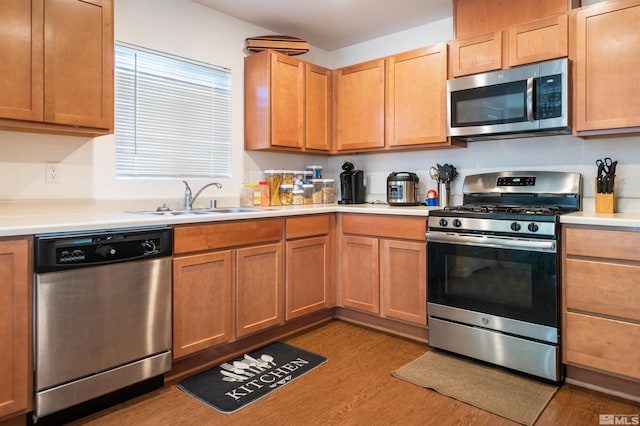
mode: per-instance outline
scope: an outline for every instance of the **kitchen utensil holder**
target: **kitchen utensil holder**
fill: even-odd
[[[611,193],[597,193],[597,178],[595,182],[596,188],[595,198],[596,210],[597,213],[615,213],[615,190]]]
[[[449,183],[447,183],[439,182],[439,207],[444,208],[449,206],[450,204],[450,187]]]

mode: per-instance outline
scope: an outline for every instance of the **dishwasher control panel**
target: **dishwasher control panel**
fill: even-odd
[[[35,246],[36,272],[39,273],[127,261],[166,256],[171,256],[173,247],[173,234],[171,228],[146,228],[144,229],[133,229],[87,233],[49,234],[37,235],[35,239]]]

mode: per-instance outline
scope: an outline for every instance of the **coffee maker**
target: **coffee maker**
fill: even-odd
[[[343,171],[340,175],[340,179],[341,199],[337,202],[340,204],[361,204],[365,203],[365,198],[366,192],[364,182],[364,172],[361,170],[355,170],[353,163],[347,161],[342,166]]]

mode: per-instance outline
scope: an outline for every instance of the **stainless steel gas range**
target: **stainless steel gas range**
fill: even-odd
[[[559,242],[559,215],[581,209],[581,175],[574,173],[539,171],[514,171],[465,176],[463,187],[463,204],[430,212],[427,224],[429,345],[553,381],[563,380],[560,355]]]

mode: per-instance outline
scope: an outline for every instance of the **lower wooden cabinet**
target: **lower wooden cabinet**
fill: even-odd
[[[345,235],[342,238],[341,252],[342,306],[354,308],[368,312],[380,314],[379,243],[378,238]]]
[[[286,291],[285,312],[286,320],[298,318],[333,306],[335,302],[334,292],[335,260],[334,249],[335,227],[335,214],[330,214],[317,215],[289,218],[286,222]]]
[[[426,302],[427,298],[426,277],[426,244],[422,242],[402,241],[383,239],[380,242],[380,282],[381,298],[380,314],[384,317],[397,319],[422,325],[426,324],[427,316]]]
[[[207,224],[177,226],[174,231],[173,296],[173,343],[174,359],[238,339],[284,322],[284,294],[283,219],[266,219],[264,220],[222,222]]]
[[[236,337],[240,338],[279,324],[284,322],[283,305],[284,307],[283,256],[282,243],[276,243],[238,249],[236,253]]]
[[[354,214],[344,214],[342,218],[341,267],[341,306],[375,314],[381,317],[402,321],[426,327],[426,245],[425,238],[426,220],[422,217],[400,217]]]
[[[173,354],[174,358],[180,358],[186,355],[233,340],[232,304],[233,300],[233,253],[229,250],[175,258],[173,262]]]
[[[32,264],[31,260],[32,246],[31,240],[25,239],[15,239],[4,240],[0,239],[0,349],[0,407],[0,418],[23,413],[30,409],[31,393],[31,352],[32,302],[31,298],[32,278]]]
[[[568,365],[586,369],[615,377],[624,377],[636,390],[636,396],[640,398],[640,356],[637,350],[640,345],[640,282],[638,278],[640,274],[640,231],[572,225],[563,225],[562,237],[563,243],[562,273],[563,281],[563,362]]]

